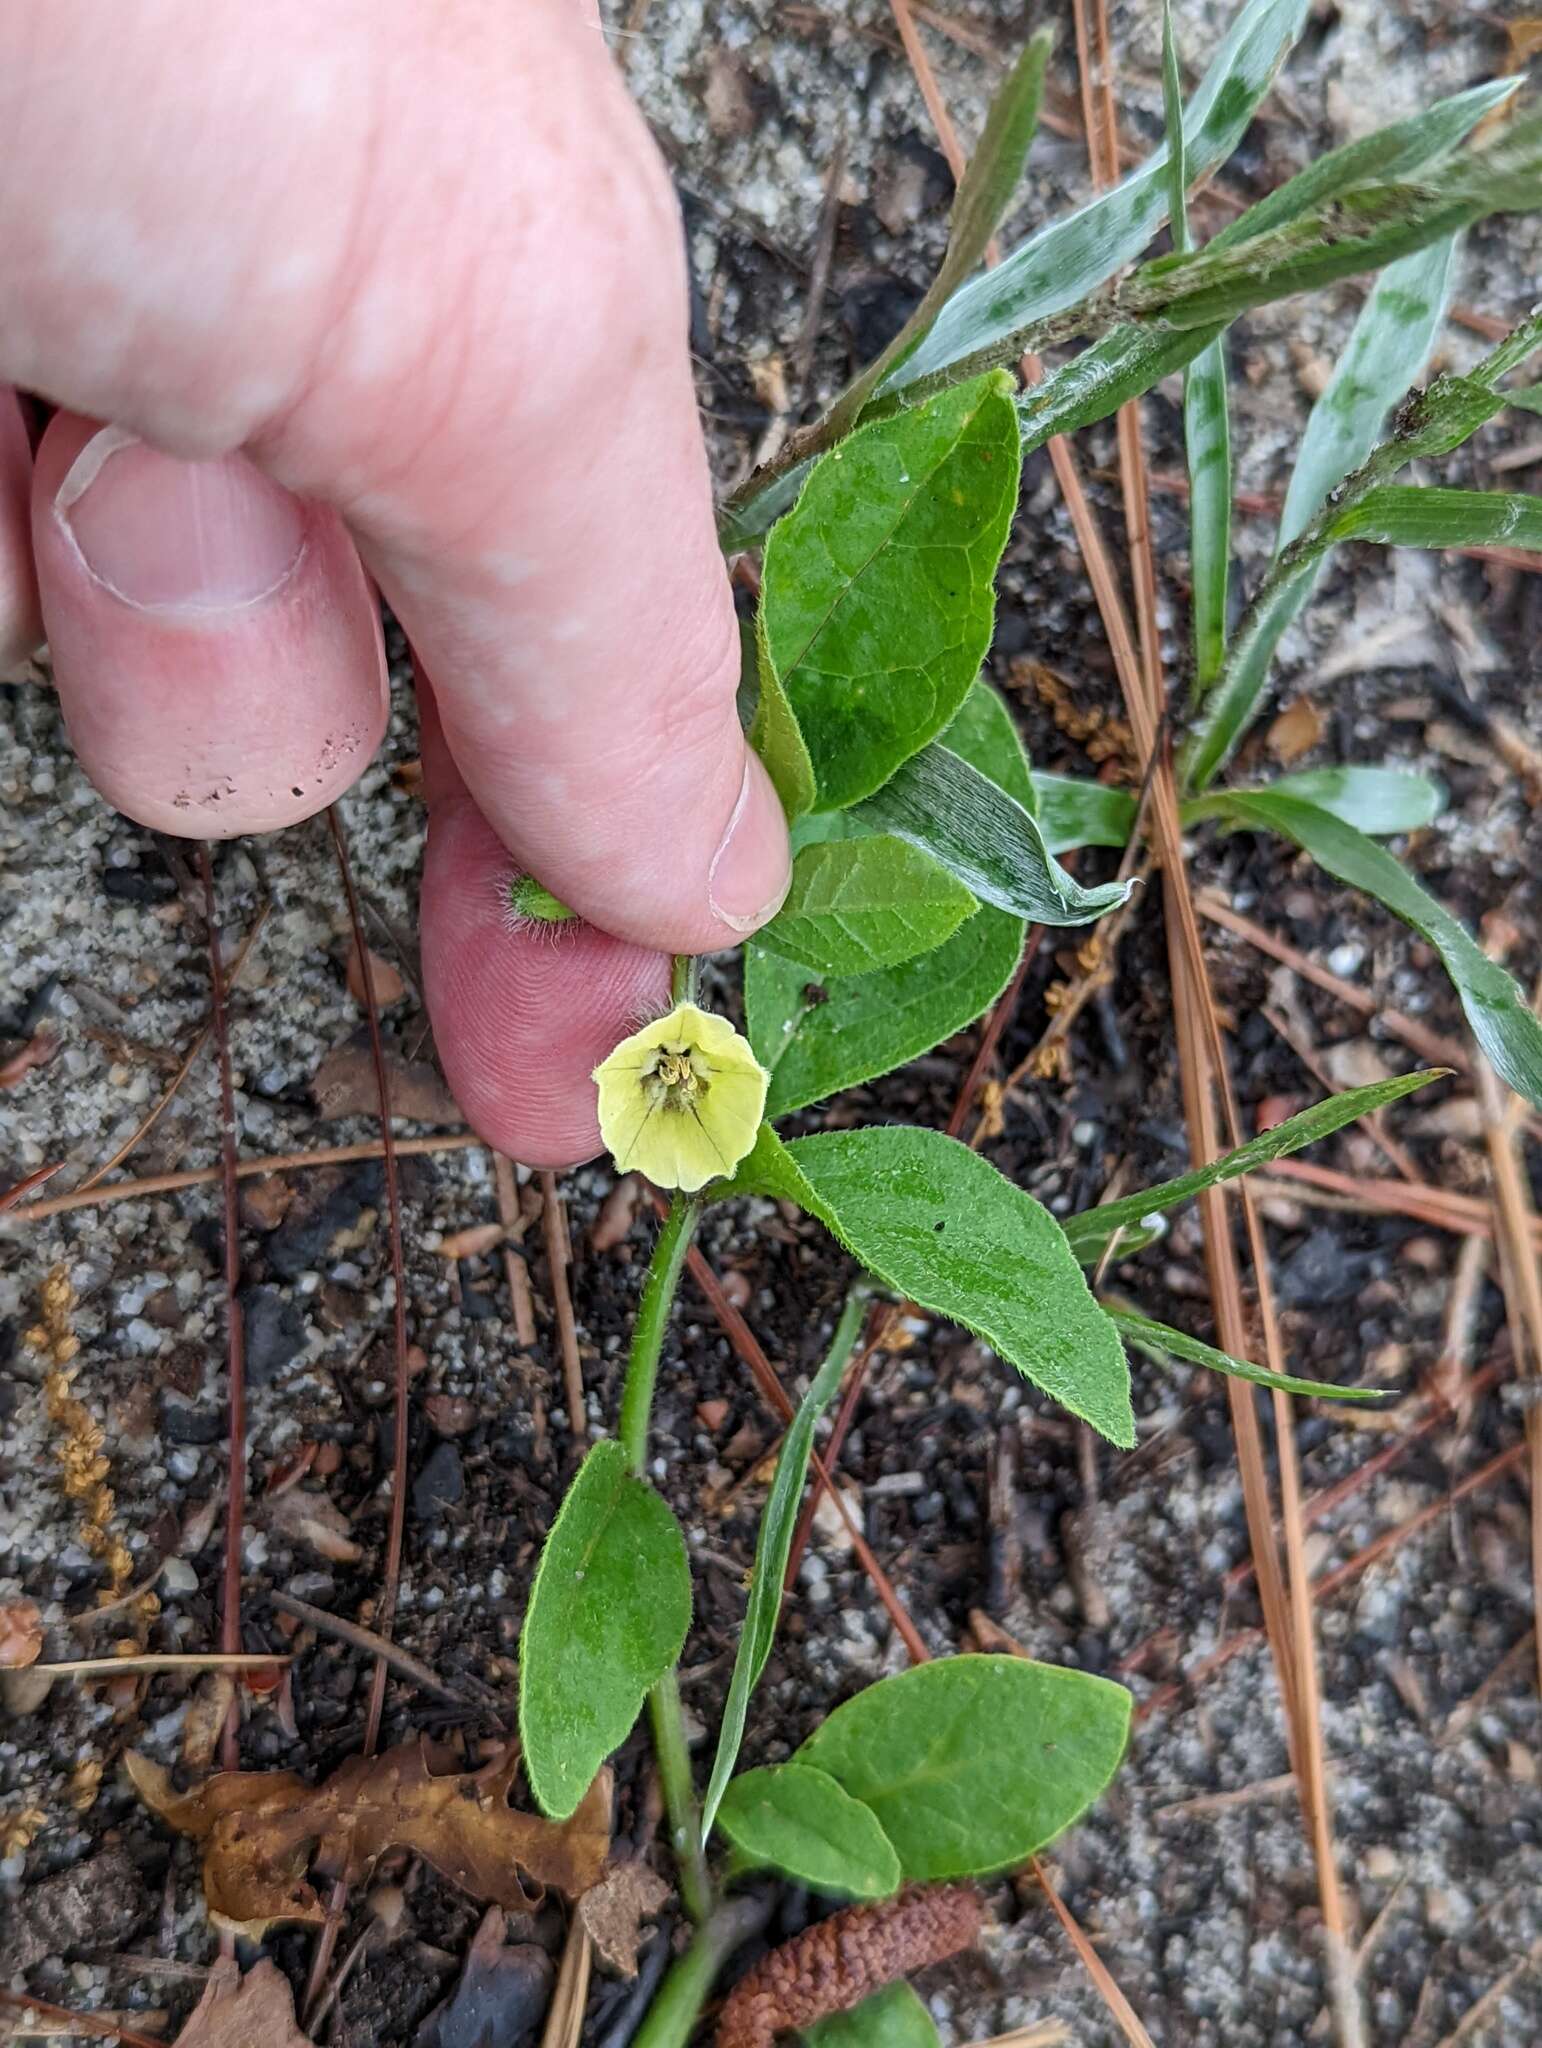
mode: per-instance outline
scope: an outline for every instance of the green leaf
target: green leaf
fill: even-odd
[[[1127,844],[1137,815],[1137,800],[1131,792],[1087,779],[1034,772],[1038,815],[1049,848],[1055,855],[1087,845],[1121,849]]]
[[[881,355],[853,381],[832,409],[831,426],[835,432],[846,432],[880,383],[913,353],[930,331],[946,303],[983,260],[990,241],[1017,188],[1038,123],[1045,69],[1054,41],[1053,30],[1041,29],[1030,39],[992,103],[982,135],[956,193],[950,217],[949,238],[941,266],[918,307]]]
[[[868,1997],[849,2011],[826,2018],[801,2036],[809,2048],[940,2048],[940,2036],[924,2004],[909,1985],[899,1981]]]
[[[956,716],[945,730],[944,741],[949,751],[963,759],[1029,812],[1037,812],[1035,780],[1020,731],[1010,709],[998,690],[982,677],[977,679]]]
[[[1093,1298],[1065,1235],[1050,1213],[968,1147],[935,1131],[899,1126],[820,1133],[785,1144],[765,1125],[752,1152],[714,1192],[722,1198],[750,1192],[793,1201],[824,1224],[873,1275],[898,1294],[973,1331],[1042,1390],[1123,1448],[1135,1443],[1126,1361],[1109,1321]]]
[[[1446,1075],[1447,1069],[1416,1072],[1337,1093],[1274,1126],[1223,1157],[1183,1175],[1070,1217],[1063,1227],[1074,1254],[1085,1266],[1097,1263],[1116,1233],[1141,1226],[1146,1219],[1187,1201],[1209,1187],[1233,1180],[1260,1166],[1305,1148],[1352,1122]]]
[[[1341,765],[1282,775],[1261,788],[1264,793],[1293,797],[1311,803],[1373,837],[1416,831],[1428,825],[1444,810],[1446,794],[1441,784],[1415,771]],[[1191,799],[1182,806],[1182,821],[1189,826],[1216,814],[1211,797]]]
[[[749,1042],[772,1077],[765,1114],[774,1119],[895,1069],[930,1049],[986,1012],[1010,980],[1023,946],[1023,923],[1005,913],[982,908],[940,947],[897,968],[859,977],[811,983],[808,973],[752,942],[745,948],[745,1007]]]
[[[1104,1790],[1122,1758],[1130,1725],[1132,1698],[1124,1688],[1096,1676],[1010,1656],[970,1655],[940,1659],[878,1682],[837,1708],[796,1753],[794,1761],[824,1770],[874,1812],[896,1851],[906,1880],[931,1881],[992,1874],[1026,1860],[1076,1820]]]
[[[902,1883],[898,1858],[875,1815],[825,1772],[799,1763],[741,1773],[728,1784],[716,1816],[717,1825],[749,1868],[772,1868],[824,1894],[864,1899],[890,1897]]]
[[[951,373],[986,349],[1003,362],[1023,352],[1016,342],[1022,330],[1079,301],[1138,255],[1160,226],[1167,211],[1168,187],[1165,145],[1119,185],[1033,234],[999,265],[956,292],[919,349],[889,378],[886,390],[898,390],[925,376]],[[1205,178],[1232,153],[1305,19],[1305,0],[1249,0],[1232,26],[1187,111],[1184,128],[1191,180]]]
[[[1009,377],[996,372],[859,431],[819,460],[793,512],[778,524],[766,545],[762,587],[763,645],[809,749],[821,808],[843,808],[871,792],[948,723],[963,703],[991,639],[994,602],[992,583],[1016,503],[1021,449]]]
[[[1132,884],[1115,882],[1085,889],[1052,858],[1037,819],[983,774],[937,741],[900,766],[886,783],[857,808],[860,819],[878,829],[893,833],[939,860],[982,901],[1053,927],[1082,924],[1125,902]]]
[[[1506,545],[1526,549],[1542,548],[1542,496],[1449,488],[1384,485],[1374,489],[1333,518],[1329,530],[1332,540],[1356,539],[1389,545],[1431,549],[1486,545]]]
[[[1535,385],[1527,387],[1512,389],[1505,393],[1505,402],[1508,406],[1534,413],[1542,413],[1542,385]]]
[[[705,1839],[730,1780],[742,1739],[750,1699],[772,1649],[781,1606],[783,1586],[816,1424],[836,1391],[858,1335],[867,1304],[866,1290],[851,1290],[828,1353],[800,1403],[784,1437],[769,1495],[760,1519],[748,1603],[703,1810],[702,1833]]]
[[[1122,1335],[1145,1353],[1164,1363],[1168,1356],[1280,1392],[1307,1397],[1355,1402],[1373,1401],[1388,1398],[1389,1389],[1346,1387],[1279,1374],[1249,1361],[1240,1360],[1178,1330],[1135,1313],[1109,1307],[1109,1314]]]
[[[559,1820],[572,1815],[604,1761],[627,1738],[649,1689],[677,1660],[692,1613],[690,1575],[682,1534],[667,1504],[649,1485],[629,1474],[620,1444],[603,1440],[590,1450],[559,1511],[540,1559],[521,1638],[519,1720],[525,1770],[541,1810]]]
[[[1415,880],[1387,850],[1331,814],[1301,800],[1264,791],[1238,791],[1217,794],[1215,813],[1249,829],[1272,831],[1293,842],[1339,880],[1376,898],[1429,942],[1440,957],[1455,988],[1473,1035],[1499,1077],[1536,1107],[1542,1108],[1542,1027],[1513,977],[1484,954],[1465,928]]]
[[[1220,250],[1284,224],[1342,191],[1376,178],[1407,176],[1454,148],[1487,113],[1516,90],[1517,81],[1508,78],[1473,88],[1321,157],[1221,230],[1206,247]],[[1223,335],[1225,322],[1170,333],[1158,325],[1125,324],[1114,328],[1020,396],[1018,406],[1025,454],[1055,436],[1100,420],[1198,357]]]
[[[941,944],[978,908],[975,897],[943,865],[905,840],[887,834],[808,845],[795,858],[790,890],[781,910],[758,934],[758,943],[818,976],[857,976],[898,964]]]
[[[748,737],[766,767],[790,823],[811,810],[817,796],[813,766],[793,709],[766,648],[763,610],[756,616],[755,641],[759,687]]]

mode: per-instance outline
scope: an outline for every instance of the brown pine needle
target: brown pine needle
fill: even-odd
[[[40,1998],[16,1992],[0,1985],[0,2006],[22,2016],[32,2014],[54,2023],[51,2032],[66,2029],[75,2033],[123,2044],[123,2048],[167,2048],[165,2041],[133,2030],[122,2024],[120,2019],[86,2011],[73,2011]],[[11,2031],[14,2037],[23,2031],[19,2026]]]
[[[1131,2048],[1154,2048],[1151,2038],[1084,1931],[1061,1899],[1040,1859],[1036,1856],[1030,1860],[1033,1871],[1070,1942]]]
[[[588,1428],[580,1355],[568,1276],[570,1248],[565,1211],[554,1171],[541,1171],[542,1217],[550,1284],[559,1337],[570,1429],[579,1444],[587,1442]]]

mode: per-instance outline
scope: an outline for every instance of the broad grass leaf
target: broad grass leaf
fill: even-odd
[[[869,794],[946,725],[962,705],[990,642],[994,610],[993,579],[1016,505],[1021,449],[1009,377],[995,372],[856,432],[816,464],[793,512],[778,524],[766,545],[762,584],[762,647],[784,690],[810,754],[821,809],[840,809]]]
[[[1337,879],[1372,896],[1429,942],[1439,955],[1460,1000],[1472,1033],[1497,1074],[1535,1107],[1542,1108],[1542,1027],[1516,981],[1481,950],[1468,931],[1383,847],[1327,811],[1295,798],[1257,790],[1216,793],[1216,814],[1249,829],[1271,831],[1297,845]]]
[[[1431,823],[1445,808],[1446,793],[1441,784],[1417,771],[1349,765],[1306,770],[1280,776],[1262,787],[1263,793],[1297,798],[1325,810],[1359,830],[1375,837],[1417,831]],[[1181,808],[1184,824],[1194,824],[1215,813],[1209,796],[1190,800]]]
[[[563,1502],[540,1559],[521,1638],[519,1718],[526,1774],[542,1810],[561,1820],[575,1811],[603,1763],[630,1733],[649,1688],[675,1663],[690,1623],[690,1574],[683,1537],[668,1504],[647,1483],[630,1475],[620,1443],[603,1440],[590,1450]]]
[[[774,1119],[891,1071],[927,1051],[984,1014],[1010,980],[1023,946],[1023,920],[984,906],[941,946],[898,967],[859,977],[812,981],[807,970],[781,959],[754,941],[746,947],[744,977],[747,1032],[756,1056],[772,1075],[765,1114]]]
[[[889,1897],[901,1884],[900,1862],[875,1815],[825,1772],[803,1764],[792,1763],[741,1773],[729,1782],[715,1820],[747,1867],[771,1868],[827,1896],[865,1899]]]
[[[1224,1375],[1297,1396],[1355,1402],[1373,1401],[1387,1398],[1390,1390],[1339,1386],[1276,1373],[1269,1368],[1236,1358],[1178,1330],[1135,1313],[1109,1306],[1109,1314],[1123,1337],[1160,1363],[1175,1358]]]
[[[906,1880],[929,1881],[987,1875],[1014,1866],[1042,1848],[1079,1817],[1105,1789],[1123,1757],[1131,1719],[1132,1697],[1121,1685],[1077,1671],[1009,1656],[968,1655],[941,1659],[879,1681],[836,1709],[795,1754],[794,1761],[826,1771],[873,1811],[893,1845]]]
[[[749,1596],[702,1815],[703,1839],[710,1831],[720,1801],[724,1798],[741,1745],[750,1699],[769,1658],[780,1613],[783,1586],[817,1422],[834,1395],[850,1356],[867,1305],[863,1294],[855,1291],[847,1300],[828,1353],[801,1400],[783,1439],[772,1484],[760,1521]]]
[[[993,782],[939,741],[902,764],[885,784],[858,807],[861,820],[909,841],[943,864],[983,902],[1053,927],[1083,924],[1121,905],[1128,897],[1132,884],[1119,882],[1084,888],[1053,859],[1037,819]]]
[[[1169,193],[1165,145],[1119,185],[1033,234],[1001,263],[956,292],[921,345],[887,381],[891,392],[971,360],[983,350],[999,348],[1003,357],[1020,352],[1011,345],[1017,332],[1085,298],[1139,253],[1164,221]],[[1238,14],[1185,114],[1184,129],[1191,177],[1205,177],[1232,153],[1306,17],[1305,0],[1251,0]]]
[[[1113,1327],[1092,1296],[1063,1230],[1049,1212],[967,1147],[935,1131],[899,1126],[820,1133],[783,1144],[767,1126],[733,1179],[720,1184],[719,1194],[760,1193],[792,1200],[825,1225],[868,1270],[895,1292],[973,1331],[1036,1386],[1122,1448],[1135,1443],[1127,1363]]]
[[[757,943],[817,976],[857,976],[897,965],[942,944],[979,906],[973,894],[939,862],[899,837],[885,834],[829,841],[805,847],[795,856],[790,891],[779,913],[757,934]]]
[[[1206,1188],[1229,1181],[1316,1142],[1360,1118],[1446,1076],[1447,1069],[1420,1071],[1337,1093],[1261,1133],[1247,1143],[1203,1167],[1128,1196],[1111,1201],[1067,1219],[1063,1229],[1075,1255],[1085,1265],[1096,1264],[1117,1232],[1139,1228],[1145,1219],[1190,1200]]]
[[[827,2017],[801,2036],[808,2048],[941,2048],[938,2030],[921,1999],[909,1985],[899,1981],[872,1995],[847,2012]]]
[[[1333,519],[1329,530],[1334,540],[1355,539],[1389,545],[1431,549],[1454,547],[1507,545],[1523,549],[1542,549],[1542,496],[1438,487],[1379,485]]]

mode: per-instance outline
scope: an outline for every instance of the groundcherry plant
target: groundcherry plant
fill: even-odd
[[[1135,794],[1033,772],[1005,703],[979,674],[993,631],[993,580],[1016,510],[1022,455],[1182,373],[1192,512],[1192,659],[1180,765],[1186,824],[1279,834],[1422,934],[1448,971],[1478,1044],[1501,1078],[1542,1109],[1542,1030],[1515,984],[1381,842],[1429,823],[1443,795],[1421,776],[1354,766],[1232,787],[1216,783],[1262,703],[1275,650],[1338,544],[1542,546],[1542,500],[1397,481],[1453,449],[1506,406],[1542,407],[1523,371],[1542,338],[1536,314],[1468,371],[1413,389],[1438,334],[1462,230],[1478,219],[1542,202],[1542,119],[1514,113],[1512,79],[1476,87],[1320,158],[1196,248],[1186,196],[1230,154],[1304,23],[1308,0],[1249,0],[1186,106],[1169,22],[1165,26],[1166,142],[1124,182],[980,268],[1017,185],[1035,128],[1050,39],[1035,36],[1003,86],[954,203],[948,251],[934,285],[886,352],[723,507],[724,549],[761,549],[759,610],[747,639],[741,716],[784,801],[796,854],[786,903],[743,952],[744,1028],[699,1006],[695,963],[676,962],[673,1009],[628,1037],[596,1070],[601,1130],[619,1169],[639,1171],[673,1196],[642,1289],[615,1435],[591,1449],[550,1532],[532,1591],[520,1652],[520,1721],[526,1772],[544,1811],[567,1817],[647,1706],[693,1943],[665,1979],[638,2038],[645,2048],[682,2044],[745,1925],[742,1886],[769,1871],[848,1903],[1015,1868],[1094,1802],[1121,1762],[1131,1696],[1104,1678],[1007,1656],[953,1656],[880,1681],[835,1708],[786,1762],[737,1770],[750,1701],[770,1654],[811,1446],[875,1297],[962,1325],[1039,1392],[1122,1448],[1136,1443],[1127,1347],[1318,1397],[1374,1398],[1365,1390],[1280,1378],[1097,1296],[1085,1277],[1150,1241],[1171,1206],[1325,1135],[1437,1077],[1421,1071],[1330,1097],[1217,1162],[1061,1222],[973,1150],[928,1128],[839,1128],[784,1140],[777,1122],[921,1055],[986,1012],[1013,976],[1029,926],[1086,927],[1126,901],[1128,883],[1083,887],[1056,857],[1076,846],[1124,847],[1137,825]],[[851,1253],[857,1278],[785,1436],[762,1517],[735,1666],[705,1788],[694,1784],[675,1672],[692,1613],[687,1544],[649,1473],[649,1417],[678,1282],[703,1209],[752,1196],[795,1204]],[[1250,308],[1353,275],[1377,278],[1299,449],[1272,562],[1232,629],[1227,327]],[[927,2012],[901,1985],[877,1993],[809,2038],[862,2044],[936,2043]],[[567,914],[533,882],[518,885],[522,913],[558,919]],[[1028,349],[1058,362],[1025,390],[1014,369]],[[1165,224],[1172,252],[1138,261]]]

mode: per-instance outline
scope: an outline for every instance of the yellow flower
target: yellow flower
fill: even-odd
[[[601,1133],[620,1170],[641,1172],[658,1185],[693,1192],[712,1179],[729,1174],[752,1148],[762,1119],[769,1080],[749,1046],[727,1020],[687,1002],[625,1039],[594,1071]]]

